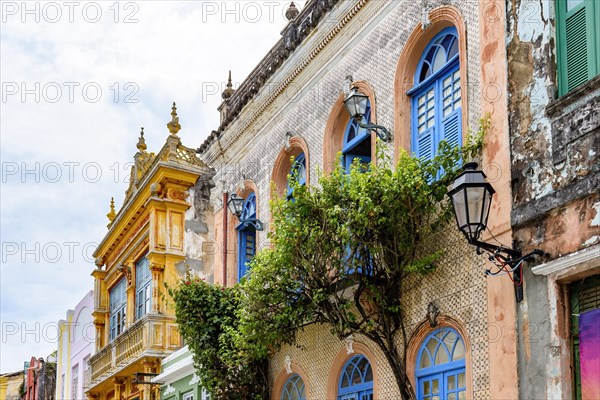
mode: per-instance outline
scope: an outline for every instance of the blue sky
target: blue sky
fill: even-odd
[[[122,203],[140,127],[144,125],[149,152],[159,150],[167,136],[171,102],[176,101],[182,129],[180,135],[185,145],[196,148],[218,124],[219,87],[224,88],[229,68],[233,71],[234,83],[240,83],[278,39],[286,21],[283,16],[289,2],[228,0],[226,5],[221,1],[111,1],[81,2],[26,2],[1,1],[0,78],[2,86],[0,109],[0,132],[2,175],[0,195],[0,241],[2,245],[0,277],[0,317],[2,325],[0,373],[16,371],[33,355],[45,357],[56,349],[56,324],[93,287],[91,254],[106,232],[108,205],[112,195],[118,207]]]

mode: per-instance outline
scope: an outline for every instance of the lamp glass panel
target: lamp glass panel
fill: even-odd
[[[356,112],[364,116],[365,115],[367,111],[368,101],[368,97],[362,94],[358,97],[357,108]]]
[[[244,199],[233,194],[228,202],[228,207],[231,213],[238,215],[242,212],[242,208]]]
[[[355,115],[356,115],[356,105],[351,93],[351,95],[344,101],[347,111],[351,118],[352,117]]]
[[[483,187],[469,187],[467,189],[468,214],[469,222],[470,224],[479,225],[482,221],[482,213],[481,213],[484,201],[485,191]]]
[[[462,229],[467,223],[467,213],[464,192],[465,189],[463,189],[453,194],[452,199],[457,220],[458,226]]]

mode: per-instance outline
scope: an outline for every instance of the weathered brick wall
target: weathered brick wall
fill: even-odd
[[[499,340],[502,333],[499,328],[497,337],[488,339],[487,308],[483,299],[487,298],[484,273],[484,258],[475,254],[460,234],[452,226],[434,239],[443,240],[447,245],[446,253],[440,262],[438,268],[434,273],[424,276],[414,276],[406,281],[403,305],[408,337],[412,336],[417,326],[426,319],[428,303],[433,302],[439,307],[441,314],[451,316],[463,322],[471,343],[471,358],[473,373],[473,390],[475,399],[489,399],[489,340]],[[319,326],[312,325],[298,335],[298,344],[302,347],[286,346],[271,359],[271,377],[273,381],[281,371],[285,370],[285,357],[290,356],[293,363],[299,365],[306,375],[306,381],[311,399],[327,399],[328,380],[336,355],[345,349],[345,343],[337,339],[325,325]],[[375,356],[375,360],[369,360],[374,363],[379,375],[379,400],[399,400],[398,389],[391,369],[383,353],[368,339],[358,336],[355,341],[366,344]],[[402,340],[398,336],[398,345],[402,348]]]
[[[274,162],[284,145],[286,132],[302,137],[308,144],[311,169],[310,181],[316,183],[316,168],[323,164],[323,136],[333,103],[339,97],[346,75],[352,75],[355,81],[364,80],[373,88],[376,96],[377,122],[392,128],[394,123],[394,81],[398,60],[404,45],[415,28],[422,19],[424,1],[400,1],[370,0],[359,13],[320,53],[296,79],[304,83],[283,94],[290,101],[276,100],[243,132],[236,131],[259,105],[261,97],[250,104],[222,135],[222,144],[213,144],[210,151],[203,156],[216,171],[216,186],[211,197],[215,211],[221,208],[221,191],[241,187],[244,178],[253,180],[258,188],[258,215],[268,228],[270,184]],[[486,289],[484,258],[477,255],[452,225],[436,242],[446,242],[447,253],[436,272],[407,283],[405,306],[410,334],[425,317],[428,304],[433,301],[437,303],[442,313],[453,316],[464,323],[471,343],[474,393],[476,398],[489,399],[489,367]],[[271,371],[273,380],[283,368],[285,355],[289,355],[308,375],[311,398],[325,399],[327,381],[332,361],[345,344],[332,336],[327,327],[309,326],[298,338],[303,350],[293,347],[285,348],[273,357]],[[480,57],[479,42],[479,1],[426,1],[431,8],[443,4],[450,4],[459,9],[467,29],[468,64],[461,67],[467,69],[469,93],[467,108],[469,124],[475,126],[481,117]],[[380,372],[379,395],[381,399],[395,400],[399,398],[393,376],[381,352],[369,344],[376,358],[375,362]],[[337,21],[324,20],[315,34],[330,29]],[[227,135],[242,135],[232,144],[227,143]],[[259,242],[266,240],[266,232],[259,232]],[[294,55],[285,62],[291,64],[297,60]],[[335,7],[348,7],[348,0]],[[396,131],[394,135],[405,135],[409,133]],[[388,152],[392,152],[394,145],[388,145]]]
[[[530,267],[560,259],[564,256],[596,244],[600,241],[600,196],[597,191],[600,184],[600,77],[595,78],[564,96],[557,98],[556,0],[508,0],[508,55],[510,127],[512,164],[513,208],[511,216],[514,240],[524,252],[537,248],[550,254],[545,260],[531,260],[524,272],[526,287],[524,300],[518,307],[519,394],[521,398],[572,398],[572,360],[568,321],[570,315],[566,282],[599,272],[592,262],[589,267],[572,268],[572,278],[564,270],[561,283],[553,276],[532,274]]]
[[[526,248],[542,245],[554,258],[600,242],[598,228],[594,228],[593,221],[597,213],[587,213],[580,223],[572,224],[569,229],[576,235],[579,243],[565,243],[558,247],[554,240],[557,236],[553,229],[546,229],[545,226],[562,225],[556,218],[557,210],[564,208],[580,208],[582,201],[587,204],[600,184],[600,77],[595,78],[564,96],[558,98],[557,89],[555,1],[551,0],[535,2],[520,0],[509,0],[508,5],[508,23],[510,34],[508,43],[509,79],[509,107],[513,112],[510,119],[513,191],[514,208],[512,214],[512,223],[517,229],[514,236]],[[537,233],[519,233],[520,229],[530,230],[537,227]],[[594,202],[591,209],[600,207],[600,203]],[[527,237],[535,237],[534,242],[528,242]]]

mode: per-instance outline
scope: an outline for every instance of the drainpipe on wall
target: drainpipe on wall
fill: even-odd
[[[228,194],[225,190],[223,193],[223,286],[227,287],[228,283],[227,282],[227,258],[228,236],[228,210],[227,208]]]

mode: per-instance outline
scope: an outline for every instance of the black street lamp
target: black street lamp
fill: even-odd
[[[486,176],[483,172],[477,169],[477,163],[468,163],[463,166],[463,171],[455,180],[449,189],[448,194],[451,200],[458,228],[466,238],[469,244],[476,246],[479,254],[484,250],[490,254],[489,258],[499,269],[494,272],[486,269],[486,275],[497,275],[505,273],[512,274],[512,279],[515,286],[515,294],[517,302],[523,301],[523,286],[522,265],[523,261],[535,255],[544,255],[542,251],[536,249],[524,256],[519,250],[487,243],[479,240],[481,233],[486,229],[493,195],[495,191],[490,183],[485,180]]]
[[[243,213],[244,199],[233,192],[227,202],[227,207],[231,213],[235,215],[239,219],[240,223],[245,226],[252,225],[256,230],[261,231],[264,229],[263,223],[259,219],[255,218],[243,218]]]
[[[368,102],[368,96],[359,92],[357,88],[352,88],[344,101],[347,110],[351,118],[355,119],[360,127],[369,131],[374,131],[380,139],[381,138],[384,142],[388,142],[391,140],[392,136],[388,129],[383,126],[369,123],[365,124],[362,123],[362,119],[366,113]]]

